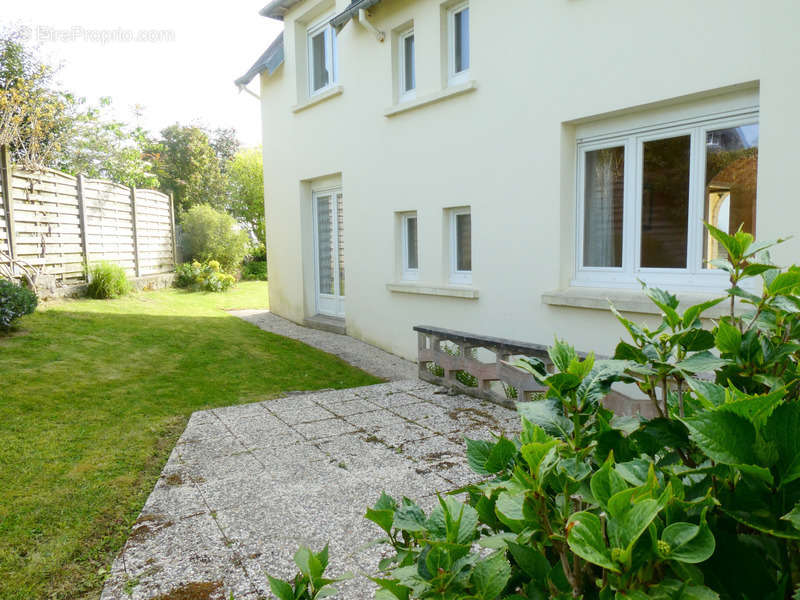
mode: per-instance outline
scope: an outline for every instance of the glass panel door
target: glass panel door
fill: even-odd
[[[343,220],[343,194],[339,191],[315,193],[313,197],[315,258],[315,270],[317,290],[317,311],[321,314],[340,317],[344,317],[344,292],[345,286],[344,265]]]

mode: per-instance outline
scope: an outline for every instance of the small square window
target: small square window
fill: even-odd
[[[469,17],[469,6],[467,2],[451,8],[448,14],[448,44],[449,48],[448,73],[448,81],[450,85],[461,83],[467,80],[470,66],[470,40]]]
[[[336,32],[326,21],[308,29],[308,58],[309,80],[309,96],[320,92],[337,83],[338,76],[337,69]]]
[[[399,66],[398,72],[399,76],[399,99],[409,99],[414,96],[416,88],[415,57],[415,41],[414,30],[412,29],[400,35],[398,39],[398,44]]]
[[[402,277],[406,280],[418,280],[419,272],[418,225],[418,221],[417,212],[403,215],[402,222]]]
[[[472,282],[471,215],[469,207],[463,209],[454,209],[450,211],[451,264],[450,282],[460,284],[468,284]]]

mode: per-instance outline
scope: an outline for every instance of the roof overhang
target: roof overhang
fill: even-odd
[[[296,5],[305,0],[273,0],[258,12],[261,15],[270,18],[279,20],[283,20],[286,14]]]
[[[283,32],[281,32],[268,48],[242,77],[235,80],[237,87],[242,88],[251,82],[253,78],[265,71],[271,76],[275,71],[284,61],[284,53]]]

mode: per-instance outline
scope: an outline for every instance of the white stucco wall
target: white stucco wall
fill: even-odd
[[[760,131],[757,236],[766,238],[799,233],[800,203],[794,196],[789,180],[800,162],[800,122],[795,115],[800,89],[800,38],[792,28],[800,19],[800,6],[790,0],[653,0],[549,0],[472,0],[470,4],[471,77],[477,90],[387,118],[383,112],[393,104],[393,65],[391,31],[413,19],[415,30],[418,97],[443,90],[441,4],[436,0],[386,0],[372,9],[372,22],[389,35],[383,44],[352,20],[338,37],[341,94],[296,113],[291,108],[304,100],[305,75],[295,59],[306,43],[301,20],[334,5],[305,0],[286,16],[286,63],[261,81],[271,311],[298,322],[315,313],[310,201],[314,180],[341,181],[345,199],[346,325],[349,334],[411,359],[417,355],[413,324],[426,324],[546,344],[557,334],[582,349],[609,353],[623,332],[608,311],[544,304],[543,294],[568,287],[575,270],[575,126],[618,112],[624,119],[648,118],[654,111],[692,109],[709,96],[727,93],[726,99],[757,98],[760,106]],[[396,211],[419,211],[420,284],[446,286],[447,242],[443,239],[445,207],[470,205],[472,214],[473,284],[480,298],[468,299],[389,292],[385,285],[398,281]],[[775,252],[779,261],[800,260],[799,235]],[[350,0],[336,0],[336,12],[344,9]]]

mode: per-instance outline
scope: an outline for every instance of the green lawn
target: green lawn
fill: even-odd
[[[292,340],[272,335],[229,315],[220,309],[267,307],[267,283],[244,282],[225,294],[188,293],[176,290],[145,292],[114,301],[79,300],[54,303],[23,319],[18,332],[0,339],[0,599],[97,598],[104,577],[191,413],[196,410],[268,399],[290,390],[349,387],[374,383],[379,380],[333,357]]]

